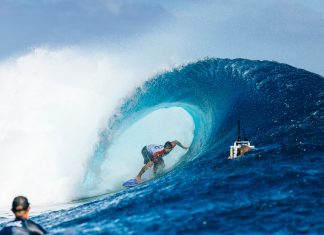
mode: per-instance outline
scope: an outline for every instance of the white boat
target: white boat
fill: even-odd
[[[255,146],[252,146],[250,142],[251,141],[248,141],[244,133],[244,137],[242,141],[241,139],[240,134],[240,121],[238,121],[238,135],[237,139],[234,143],[233,146],[230,146],[230,154],[228,158],[228,159],[232,159],[236,158],[241,157],[246,153],[249,152],[255,148]]]

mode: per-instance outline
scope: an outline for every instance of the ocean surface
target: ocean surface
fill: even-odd
[[[52,234],[324,234],[324,78],[316,74],[284,64],[267,61],[254,61],[242,59],[207,59],[179,67],[153,77],[123,101],[115,115],[108,120],[106,128],[101,131],[99,138],[79,187],[84,192],[89,192],[86,196],[45,211],[31,218],[41,224]],[[129,178],[120,176],[117,182],[112,174],[104,181],[108,186],[110,179],[119,185],[103,191],[103,179],[108,170],[102,166],[109,163],[110,151],[115,139],[120,137],[132,125],[151,113],[167,109],[173,107],[183,110],[191,119],[194,125],[190,149],[181,156],[168,170],[136,187],[124,190],[119,184]],[[256,150],[238,159],[228,160],[229,147],[236,140],[238,119],[252,144],[256,146]],[[127,161],[114,167],[121,170],[131,168]],[[162,124],[156,123],[162,129],[176,128],[166,121]],[[1,219],[1,227],[9,218]],[[141,167],[142,161],[139,155],[138,161]],[[173,138],[182,140],[180,135]],[[164,158],[172,158],[172,153]]]

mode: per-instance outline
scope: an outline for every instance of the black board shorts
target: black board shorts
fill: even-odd
[[[146,164],[150,161],[152,160],[152,156],[148,151],[145,145],[144,147],[143,147],[141,152],[144,159],[144,164]]]

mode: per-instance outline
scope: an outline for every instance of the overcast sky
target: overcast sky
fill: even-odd
[[[0,60],[25,53],[37,47],[51,47],[55,48],[86,45],[96,47],[100,45],[112,48],[116,46],[124,48],[134,44],[150,46],[155,50],[164,50],[157,48],[156,44],[172,48],[172,54],[177,53],[180,57],[192,60],[208,56],[213,57],[260,59],[274,60],[286,63],[324,75],[324,1],[318,0],[244,0],[207,0],[203,1],[187,0],[168,0],[162,1],[144,0],[0,0]]]

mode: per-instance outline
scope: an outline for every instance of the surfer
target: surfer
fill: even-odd
[[[149,168],[153,166],[153,170],[155,176],[158,169],[158,168],[162,168],[162,170],[165,166],[164,161],[162,157],[163,157],[171,152],[176,145],[177,145],[184,149],[188,149],[188,147],[183,146],[179,141],[175,140],[171,142],[167,141],[164,145],[158,145],[154,144],[148,145],[143,147],[141,152],[144,159],[144,165],[136,177],[136,180],[138,183],[141,182],[141,178],[145,171]]]
[[[41,226],[30,220],[29,219],[30,204],[29,203],[27,198],[23,196],[17,196],[19,197],[15,197],[12,203],[12,209],[11,209],[15,216],[15,220],[8,222],[0,232],[0,235],[30,235],[28,234],[41,235],[46,234],[46,232]]]

